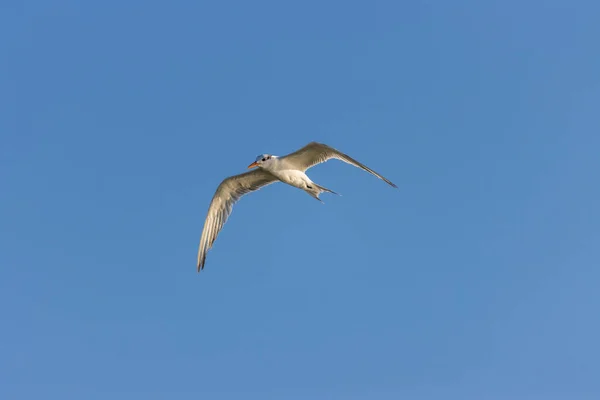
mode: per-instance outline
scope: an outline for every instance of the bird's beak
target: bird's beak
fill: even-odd
[[[259,164],[256,162],[254,162],[248,166],[248,169],[255,168],[253,167],[258,167]]]

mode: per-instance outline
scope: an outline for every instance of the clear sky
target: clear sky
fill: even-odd
[[[600,183],[600,6],[597,1],[198,1],[7,1],[0,4],[0,399],[493,399],[600,399]],[[196,274],[197,246],[210,199],[223,177],[243,172],[259,153],[284,155],[316,139],[346,152],[398,184],[397,190],[364,172],[334,160],[308,171],[313,180],[344,195],[323,195],[324,206],[298,190],[279,183],[242,198],[208,256],[205,271]]]

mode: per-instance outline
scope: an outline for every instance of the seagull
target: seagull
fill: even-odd
[[[398,188],[395,184],[376,172],[347,155],[325,144],[312,142],[292,153],[280,157],[269,154],[261,154],[248,167],[251,171],[224,179],[218,187],[211,201],[200,240],[197,263],[198,272],[204,268],[207,254],[232,211],[233,206],[242,196],[266,186],[279,181],[300,189],[304,191],[317,200],[324,203],[318,196],[324,192],[339,194],[315,183],[304,172],[314,166],[332,159],[337,159],[364,170],[381,179],[393,187]]]

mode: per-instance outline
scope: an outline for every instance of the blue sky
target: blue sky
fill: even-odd
[[[600,53],[598,49],[600,5],[592,1],[310,1],[144,2],[6,1],[0,5],[0,238],[0,397],[7,399],[441,399],[600,399],[599,366],[600,166]],[[333,161],[310,170],[311,179],[344,195],[323,195],[325,206],[292,187],[273,185],[241,199],[198,275],[195,268],[197,247],[210,198],[223,177],[239,173],[260,153],[283,155],[313,140],[325,142],[355,157],[399,185],[398,191],[358,169]]]

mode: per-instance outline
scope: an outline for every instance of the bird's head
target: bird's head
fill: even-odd
[[[275,156],[267,154],[262,154],[258,156],[257,156],[255,161],[247,167],[250,169],[251,168],[258,167],[263,168],[268,167],[268,166],[272,161],[275,157]]]

